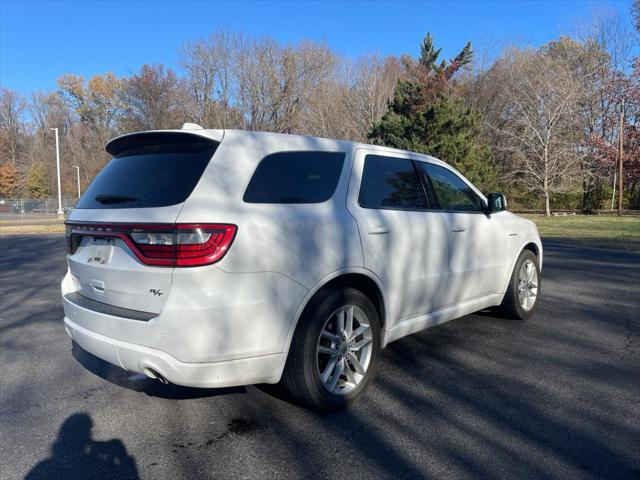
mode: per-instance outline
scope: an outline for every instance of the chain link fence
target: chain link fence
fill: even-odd
[[[46,217],[55,218],[58,210],[58,197],[52,197],[45,199],[19,198],[0,198],[0,221],[5,220],[21,220],[42,217]],[[62,197],[62,210],[66,213],[74,206],[78,199],[74,197]]]

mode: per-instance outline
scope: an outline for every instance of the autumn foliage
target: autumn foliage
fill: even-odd
[[[640,61],[627,54],[638,50],[640,34],[640,0],[633,1],[633,25],[620,18],[597,18],[580,38],[561,37],[538,48],[511,46],[487,56],[467,43],[454,57],[446,59],[430,34],[410,48],[414,53],[397,56],[366,55],[346,60],[324,44],[307,41],[284,45],[274,39],[220,31],[204,38],[186,42],[179,52],[178,70],[159,64],[145,64],[130,75],[120,77],[108,72],[87,78],[70,73],[61,76],[51,91],[35,92],[25,97],[10,89],[0,89],[0,197],[45,196],[55,193],[55,146],[51,126],[59,129],[63,196],[76,194],[75,164],[80,167],[80,181],[83,191],[110,158],[103,148],[112,137],[136,130],[179,128],[185,122],[199,123],[206,128],[231,128],[305,134],[382,144],[431,154],[451,163],[484,189],[505,191],[512,206],[538,209],[550,213],[554,208],[596,210],[610,205],[617,153],[620,114],[624,115],[624,208],[640,208]]]

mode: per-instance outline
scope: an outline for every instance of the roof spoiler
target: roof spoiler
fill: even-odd
[[[110,154],[114,156],[121,156],[127,152],[133,150],[138,150],[147,147],[175,144],[189,144],[194,146],[197,144],[210,147],[214,146],[220,143],[224,135],[224,130],[210,130],[186,129],[184,130],[146,131],[133,133],[120,136],[108,142],[105,149]]]
[[[198,124],[192,123],[184,123],[182,127],[181,126],[181,130],[203,130],[203,127]]]

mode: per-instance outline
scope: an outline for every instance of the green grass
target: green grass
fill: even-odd
[[[532,220],[536,223],[542,238],[556,238],[580,244],[599,247],[619,249],[640,252],[640,217],[593,216],[579,215],[543,217],[538,215],[527,214],[523,216]],[[0,221],[0,235],[19,234],[57,233],[64,232],[64,225],[58,220],[52,220],[51,224],[45,225],[3,226]]]
[[[58,223],[59,224],[35,225],[20,225],[4,226],[0,223],[0,236],[16,234],[39,234],[62,233],[65,231],[64,224]]]
[[[536,222],[542,238],[562,238],[580,244],[608,248],[612,248],[640,252],[640,217],[630,217],[577,215],[544,217],[536,215],[522,215]]]

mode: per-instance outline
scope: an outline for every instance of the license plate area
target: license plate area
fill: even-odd
[[[88,239],[86,263],[94,265],[106,265],[110,264],[113,256],[113,251],[115,244],[115,239],[113,238],[87,237]]]
[[[77,291],[86,297],[109,305],[156,314],[160,312],[170,292],[173,268],[159,268],[142,264],[130,250],[122,238],[100,232],[80,233],[75,234],[77,245],[75,253],[68,255],[69,270],[75,278],[78,285]],[[162,291],[162,295],[153,295],[152,290]]]

